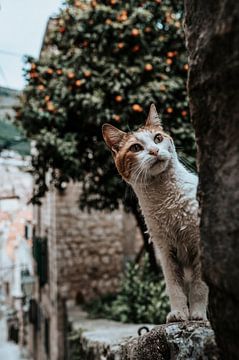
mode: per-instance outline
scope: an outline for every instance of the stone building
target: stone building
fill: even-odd
[[[134,257],[141,245],[140,237],[133,217],[126,214],[121,210],[109,213],[101,211],[83,212],[79,210],[78,200],[81,188],[79,183],[69,183],[64,191],[60,191],[52,187],[43,200],[41,206],[36,206],[34,211],[35,227],[35,233],[33,246],[39,282],[38,282],[34,300],[32,300],[30,312],[31,328],[31,351],[35,358],[39,360],[49,359],[53,360],[66,358],[66,345],[67,315],[66,306],[68,302],[82,304],[102,295],[117,291],[125,260]]]

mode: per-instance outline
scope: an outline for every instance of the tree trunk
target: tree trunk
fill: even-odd
[[[139,207],[136,206],[134,209],[132,209],[138,225],[140,229],[144,243],[144,247],[146,252],[148,253],[150,265],[153,272],[154,272],[157,274],[159,274],[159,267],[158,267],[155,255],[154,247],[152,242],[149,242],[149,235],[147,231],[147,228],[145,224],[144,219],[139,208]]]
[[[201,232],[203,273],[210,290],[209,299],[209,305],[211,321],[223,359],[239,359],[239,231],[239,70],[239,2],[235,0],[185,0],[186,17],[185,22],[187,44],[189,52],[189,79],[188,84],[191,114],[196,133],[196,139],[198,147],[198,164],[200,177],[199,196],[201,207]]]

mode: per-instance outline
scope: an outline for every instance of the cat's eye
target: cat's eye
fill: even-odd
[[[163,141],[163,136],[161,134],[157,134],[154,138],[154,142],[157,144]]]
[[[129,149],[131,152],[138,152],[142,150],[143,150],[143,149],[142,145],[136,143],[136,144],[131,145]]]

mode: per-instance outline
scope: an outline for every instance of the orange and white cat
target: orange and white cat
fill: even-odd
[[[170,301],[171,311],[167,317],[167,322],[182,321],[189,319],[194,320],[207,320],[206,313],[208,293],[208,288],[201,278],[200,245],[198,207],[196,195],[198,180],[196,176],[188,171],[179,161],[172,138],[165,133],[154,105],[152,103],[145,125],[134,132],[126,133],[109,124],[103,124],[103,136],[106,143],[111,150],[118,171],[125,181],[131,184],[137,196],[152,240],[158,250],[161,264],[166,282],[166,286]]]

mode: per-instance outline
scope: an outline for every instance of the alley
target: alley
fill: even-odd
[[[0,359],[3,360],[19,360],[24,358],[22,357],[21,356],[21,352],[19,346],[13,342],[11,342],[7,341],[7,333],[6,320],[0,310]]]

